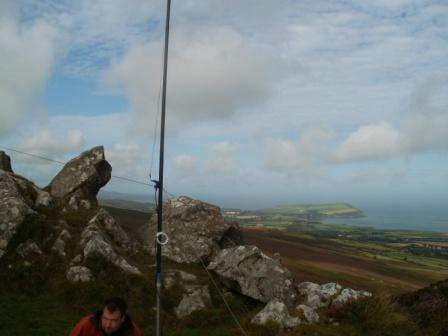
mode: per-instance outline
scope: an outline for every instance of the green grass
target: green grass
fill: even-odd
[[[326,216],[336,216],[344,214],[355,215],[361,216],[362,212],[348,204],[344,203],[331,203],[327,204],[305,204],[283,205],[271,208],[261,210],[262,213],[270,214],[289,215],[304,215],[308,213],[313,212],[319,215]]]
[[[26,296],[15,293],[2,293],[0,301],[0,314],[1,318],[0,329],[0,335],[17,336],[31,335],[38,336],[47,336],[68,335],[76,316],[70,306],[64,303],[62,299],[57,294],[45,293],[35,296]]]

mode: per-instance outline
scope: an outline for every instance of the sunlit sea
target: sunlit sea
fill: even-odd
[[[446,207],[441,206],[437,207],[425,206],[393,206],[357,206],[352,204],[363,212],[367,217],[357,218],[333,218],[322,220],[326,223],[345,224],[354,226],[371,227],[379,229],[402,230],[435,231],[448,233],[448,203]]]

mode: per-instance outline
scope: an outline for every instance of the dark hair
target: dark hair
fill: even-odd
[[[117,297],[113,297],[108,299],[104,302],[103,309],[107,308],[108,311],[113,312],[119,310],[121,314],[121,316],[125,316],[127,309],[127,305],[123,298]]]

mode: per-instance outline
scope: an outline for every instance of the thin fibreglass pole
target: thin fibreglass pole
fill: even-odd
[[[170,14],[171,0],[167,0],[166,22],[165,33],[164,60],[163,78],[162,99],[161,128],[160,150],[159,171],[158,208],[158,214],[157,233],[162,233],[162,219],[163,197],[164,184],[163,181],[164,155],[165,116],[166,102],[167,74],[168,52]],[[162,270],[161,264],[162,260],[162,246],[159,240],[159,236],[157,236],[156,253],[156,262],[157,266],[156,271],[156,313],[157,317],[156,326],[156,335],[160,336],[161,329],[160,316],[161,304],[160,306],[161,298],[162,278],[161,274]]]

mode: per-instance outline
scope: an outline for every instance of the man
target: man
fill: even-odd
[[[107,300],[104,304],[102,309],[93,315],[86,316],[80,320],[71,332],[69,336],[141,336],[141,332],[134,322],[130,318],[126,313],[127,309],[126,303],[123,299],[114,297]]]

